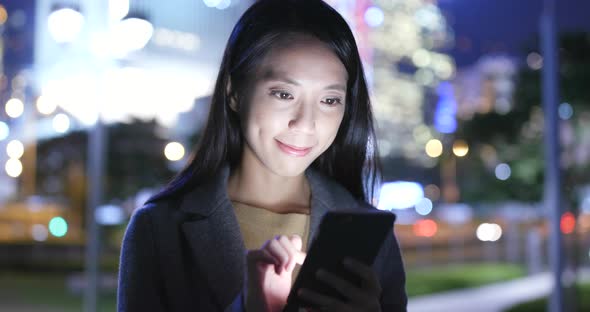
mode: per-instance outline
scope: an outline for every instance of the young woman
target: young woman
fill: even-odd
[[[377,173],[376,150],[371,109],[362,66],[353,35],[342,17],[322,0],[259,0],[245,12],[233,30],[225,51],[213,95],[207,125],[191,162],[168,186],[134,214],[128,226],[122,247],[118,294],[118,311],[282,311],[294,278],[324,214],[329,211],[344,209],[369,210],[374,208],[369,204]],[[362,286],[358,288],[326,270],[320,270],[318,278],[342,294],[344,300],[305,290],[299,293],[302,299],[317,306],[323,311],[406,311],[405,275],[398,245],[391,230],[372,267],[352,261],[345,266],[362,279]]]

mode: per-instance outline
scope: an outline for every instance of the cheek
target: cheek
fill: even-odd
[[[331,116],[325,119],[320,123],[322,127],[321,133],[323,138],[326,142],[325,143],[328,147],[333,142],[338,132],[340,126],[343,119],[343,114],[336,116]]]
[[[263,135],[275,135],[283,129],[281,125],[285,123],[285,114],[281,114],[281,113],[269,108],[267,103],[260,103],[252,105],[252,106],[246,119],[247,121],[245,128],[246,132],[250,135],[254,135],[258,136]]]

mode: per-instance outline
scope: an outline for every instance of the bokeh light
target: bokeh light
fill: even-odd
[[[65,219],[61,217],[55,217],[50,220],[49,225],[49,231],[53,236],[58,237],[62,237],[66,235],[68,230],[68,225]]]
[[[505,163],[500,163],[502,164],[498,164],[495,169],[495,175],[497,179],[505,181],[506,180],[510,178],[511,174],[511,169],[509,165]]]
[[[476,234],[477,238],[481,241],[489,241],[494,242],[500,239],[502,235],[502,229],[499,224],[491,223],[482,223],[477,227]]]
[[[558,110],[559,117],[563,120],[568,120],[573,116],[574,110],[573,112],[573,107],[568,103],[566,102],[559,105]]]
[[[434,220],[428,219],[423,219],[416,222],[413,227],[414,234],[417,236],[424,237],[433,237],[437,232],[438,228],[437,224]]]
[[[573,213],[569,212],[567,212],[562,215],[560,223],[560,227],[563,234],[570,234],[574,232],[576,224],[576,219]]]
[[[526,60],[527,64],[530,68],[534,70],[538,70],[542,68],[543,64],[543,58],[539,53],[533,52],[528,54]]]
[[[6,139],[9,135],[10,133],[10,129],[8,125],[4,122],[0,121],[0,141],[2,141]]]
[[[433,205],[432,201],[428,198],[423,198],[416,204],[415,209],[417,213],[423,216],[425,216],[431,213],[432,211]]]
[[[130,6],[129,0],[109,0],[109,15],[111,19],[116,20],[120,20],[122,19],[128,14]]]
[[[84,23],[84,16],[79,11],[69,8],[64,8],[52,12],[48,18],[48,30],[55,41],[59,43],[66,43],[75,41],[80,33]]]
[[[54,116],[53,121],[53,127],[56,132],[61,133],[66,133],[70,128],[70,118],[66,115],[62,113],[61,113]]]
[[[5,24],[8,18],[8,13],[6,9],[3,5],[0,5],[0,25],[1,25]]]
[[[215,7],[220,10],[223,10],[227,8],[231,5],[231,0],[221,0],[217,6],[215,6]]]
[[[57,107],[57,103],[54,100],[47,96],[42,95],[37,98],[36,105],[38,111],[42,114],[47,115],[51,114],[55,111]]]
[[[180,160],[184,157],[185,153],[185,149],[183,145],[181,143],[177,142],[171,142],[166,145],[164,152],[166,158],[171,161],[176,161]]]
[[[23,168],[21,161],[18,159],[11,158],[10,160],[9,158],[5,165],[5,170],[8,176],[15,178],[19,177],[21,175]]]
[[[467,155],[469,151],[469,148],[467,143],[463,140],[456,140],[453,145],[453,153],[458,157],[463,157]]]
[[[413,64],[417,67],[425,67],[429,65],[431,61],[430,55],[428,51],[424,49],[417,49],[412,55],[412,60]]]
[[[430,157],[435,158],[441,156],[443,152],[443,146],[441,141],[436,139],[432,139],[427,142],[427,143],[425,147],[426,154]]]
[[[381,25],[383,23],[384,19],[384,14],[382,10],[378,7],[372,6],[365,11],[364,17],[365,21],[369,26],[373,27],[377,27]]]
[[[24,147],[23,143],[17,140],[12,140],[7,144],[6,148],[6,152],[9,157],[15,159],[19,159],[23,156],[24,152]]]
[[[424,189],[425,196],[429,198],[431,201],[435,201],[439,200],[441,193],[440,189],[437,185],[433,184],[428,184]]]
[[[47,227],[41,224],[34,224],[31,229],[31,233],[34,240],[40,242],[46,241],[48,237],[48,231]]]
[[[5,110],[8,116],[12,118],[17,118],[21,116],[23,114],[24,110],[24,105],[22,101],[20,99],[16,98],[10,98],[6,103]]]
[[[414,207],[424,196],[423,189],[421,185],[415,182],[401,181],[397,181],[393,182],[387,182],[382,185],[379,194],[379,204],[377,208],[381,210],[405,209]]]

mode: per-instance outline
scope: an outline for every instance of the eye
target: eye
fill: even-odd
[[[342,104],[342,100],[339,98],[328,98],[324,100],[323,103],[328,104],[330,106]]]
[[[293,99],[293,96],[289,93],[284,91],[278,90],[272,90],[270,94],[282,100],[288,100]]]

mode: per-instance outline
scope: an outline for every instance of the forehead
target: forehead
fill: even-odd
[[[258,70],[258,78],[262,80],[269,80],[286,75],[306,79],[327,79],[335,81],[346,81],[348,75],[344,66],[336,54],[324,43],[316,39],[307,37],[288,40],[282,40],[273,47],[264,58]]]

